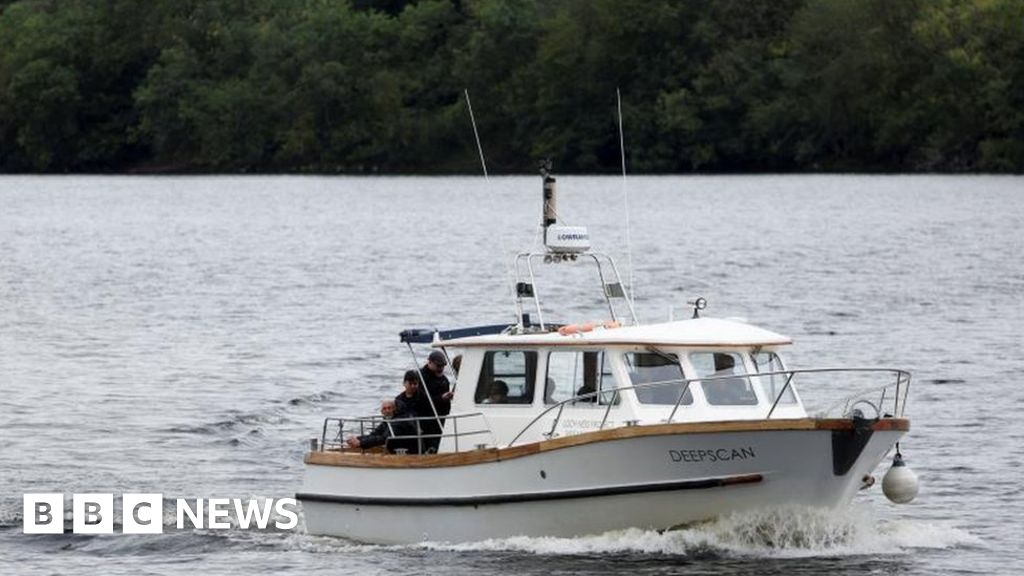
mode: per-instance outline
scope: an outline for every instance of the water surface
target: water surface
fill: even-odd
[[[908,413],[914,425],[902,448],[923,483],[919,500],[906,507],[890,506],[877,488],[859,495],[848,512],[763,511],[662,534],[634,530],[576,539],[518,538],[467,545],[363,546],[343,540],[272,531],[170,531],[160,536],[28,536],[21,534],[21,495],[26,492],[161,492],[167,497],[290,497],[300,484],[303,450],[326,416],[370,411],[381,397],[393,395],[411,359],[396,337],[401,328],[499,322],[512,319],[507,255],[536,241],[540,178],[377,178],[229,177],[0,177],[0,573],[171,573],[246,571],[278,574],[447,573],[458,574],[668,573],[711,574],[1019,573],[1024,568],[1022,483],[1024,390],[1019,385],[1024,307],[1024,179],[1011,177],[631,177],[629,249],[620,178],[559,177],[561,220],[589,226],[596,247],[617,256],[624,275],[634,277],[639,315],[644,322],[688,314],[686,299],[704,295],[710,316],[737,316],[794,338],[791,367],[893,365],[915,373]],[[560,320],[602,318],[591,276],[552,268],[566,288],[549,293]]]

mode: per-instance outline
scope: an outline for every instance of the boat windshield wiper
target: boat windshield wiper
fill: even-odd
[[[659,357],[668,362],[679,366],[679,359],[677,355],[672,353],[665,352],[654,346],[649,346],[645,348],[649,352]]]

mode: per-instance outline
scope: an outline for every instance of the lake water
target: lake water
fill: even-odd
[[[688,314],[686,299],[704,295],[710,316],[737,316],[794,338],[790,367],[879,365],[906,368],[915,374],[907,414],[914,424],[902,450],[923,484],[917,501],[901,508],[887,503],[878,487],[858,495],[848,511],[773,510],[725,518],[666,534],[635,530],[574,539],[518,538],[465,545],[368,546],[295,532],[175,530],[160,535],[32,536],[21,534],[23,492],[160,492],[167,498],[276,498],[293,496],[300,484],[303,452],[326,416],[372,412],[378,399],[395,394],[411,359],[396,337],[404,327],[468,325],[512,320],[507,255],[534,242],[539,215],[540,177],[480,178],[86,177],[0,177],[0,574],[160,574],[237,572],[282,574],[668,574],[1016,574],[1024,571],[1024,385],[1024,179],[1017,177],[870,177],[856,176],[636,177],[629,180],[630,245],[627,251],[621,178],[559,177],[561,220],[589,226],[595,246],[616,255],[625,276],[632,270],[642,322]],[[602,317],[596,297],[574,298],[555,291],[567,322]],[[574,276],[567,284],[593,289]]]

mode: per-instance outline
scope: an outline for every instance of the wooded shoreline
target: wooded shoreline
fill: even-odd
[[[629,170],[634,174],[855,172],[864,173],[1024,173],[1024,3],[1017,0],[689,0],[520,0],[381,0],[92,0],[0,0],[0,173],[265,174],[479,174],[480,168],[463,94],[468,88],[492,174],[533,174],[537,158],[551,157],[559,174],[611,174],[620,170],[614,91],[621,89]]]

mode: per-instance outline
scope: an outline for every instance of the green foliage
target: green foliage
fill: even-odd
[[[138,160],[147,153],[131,137],[136,120],[131,83],[149,67],[155,54],[151,44],[157,38],[147,32],[154,26],[153,14],[138,3],[126,0],[98,0],[94,2],[18,2],[6,7],[0,15],[0,127],[0,166],[33,171],[111,170]]]
[[[462,90],[470,91],[491,170],[498,172],[531,172],[538,157],[551,156],[560,172],[615,172],[620,168],[614,92],[621,89],[630,168],[637,172],[846,170],[1024,172],[1024,4],[1018,0],[645,0],[519,0],[295,0],[24,0],[0,2],[0,170],[43,172],[88,171],[477,172],[479,168]]]

